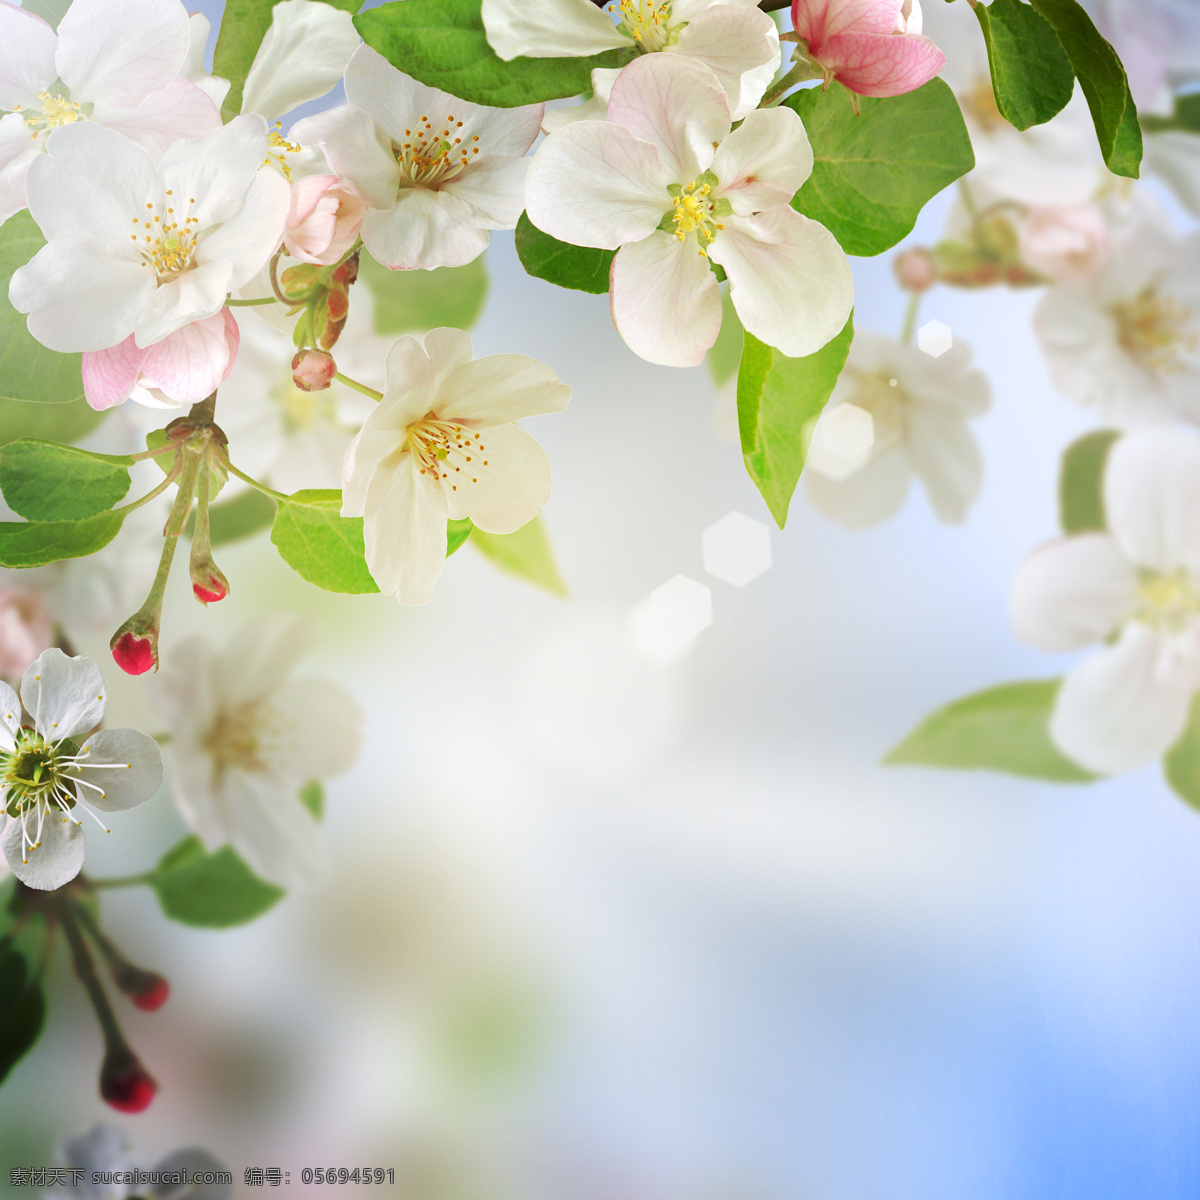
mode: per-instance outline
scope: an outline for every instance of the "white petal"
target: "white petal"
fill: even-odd
[[[339,81],[360,41],[350,13],[312,0],[283,0],[273,6],[271,23],[259,47],[245,81],[241,112],[258,112],[272,121],[303,103],[323,96]]]
[[[161,753],[155,739],[132,729],[97,730],[81,745],[80,754],[84,761],[70,774],[82,781],[78,789],[78,796],[86,805],[104,812],[122,811],[137,806],[155,795],[161,786],[163,775]]]
[[[1143,429],[1126,435],[1112,446],[1105,470],[1104,491],[1108,527],[1128,558],[1139,565],[1169,572],[1182,567],[1200,573],[1200,435],[1181,427]]]
[[[559,380],[553,370],[539,361],[518,354],[500,354],[469,361],[457,367],[438,388],[437,412],[479,426],[498,425],[531,416],[564,410],[570,398],[570,388]]]
[[[267,148],[267,128],[265,120],[255,113],[238,117],[215,132],[201,138],[177,143],[164,154],[159,170],[164,185],[190,204],[189,215],[198,220],[200,229],[229,220],[239,212],[266,156]]]
[[[621,73],[610,94],[607,119],[628,129],[634,136],[655,146],[673,183],[688,184],[713,163],[714,147],[731,132],[730,101],[714,74],[700,62],[679,55],[647,54],[629,64]]]
[[[642,359],[663,365],[684,367],[698,365],[716,339],[721,323],[720,291],[707,259],[698,250],[694,236],[682,241],[660,230],[644,240],[621,247],[614,259],[610,277],[610,306],[614,324],[624,340]]]
[[[283,887],[290,887],[309,882],[319,875],[324,865],[325,853],[319,825],[298,796],[292,780],[275,778],[265,774],[234,769],[227,772],[223,785],[223,801],[231,829],[231,840],[235,850],[260,877]]]
[[[804,469],[802,477],[808,499],[820,512],[852,529],[861,529],[883,522],[902,507],[910,485],[913,470],[903,449],[897,445],[871,457],[861,469],[843,479],[834,480],[813,469]]]
[[[69,657],[57,647],[52,647],[41,654],[25,671],[20,688],[22,703],[34,719],[35,727],[47,740],[54,741],[86,733],[99,724],[104,715],[106,690],[101,673],[95,662],[87,657]]]
[[[1050,735],[1062,751],[1084,767],[1102,774],[1129,771],[1162,755],[1184,731],[1193,694],[1200,683],[1194,648],[1177,646],[1174,639],[1135,622],[1126,627],[1116,645],[1105,649],[1067,673],[1050,720]]]
[[[244,625],[239,632],[216,656],[216,674],[222,707],[232,710],[268,695],[281,684],[297,662],[316,640],[321,628],[313,618],[291,613],[275,613]]]
[[[3,836],[4,855],[14,875],[29,887],[39,890],[54,890],[77,876],[82,868],[85,854],[85,840],[81,826],[55,809],[49,812],[44,819],[40,846],[26,850],[27,858],[22,857],[22,822],[10,817]],[[36,817],[30,817],[30,835],[34,835]]]
[[[424,350],[431,361],[434,373],[434,395],[440,395],[443,383],[461,367],[473,360],[473,347],[469,335],[463,330],[452,327],[442,327],[429,330],[423,339]],[[393,361],[390,366],[391,378],[396,378],[397,364]],[[432,402],[425,411],[437,408],[439,404]]]
[[[1015,633],[1021,640],[1047,651],[1070,651],[1107,638],[1125,621],[1137,603],[1138,573],[1108,533],[1083,533],[1051,542],[1035,550],[1017,569],[1010,592],[1010,609]]]
[[[402,189],[396,205],[389,210],[369,210],[360,229],[363,242],[370,254],[382,264],[392,269],[431,269],[442,266],[460,266],[472,261],[487,248],[489,237],[486,230],[462,222],[463,209],[450,197],[442,198],[440,193],[424,187]]]
[[[790,357],[803,357],[816,352],[843,329],[853,306],[853,278],[844,252],[826,228],[783,205],[749,218],[733,216],[724,218],[725,229],[709,249],[710,257],[724,268],[729,278],[733,304],[745,327],[756,337]]]
[[[456,219],[476,229],[500,230],[513,229],[524,207],[525,183],[529,160],[498,157],[475,160],[462,174],[440,186],[438,193],[444,206],[450,199],[463,206]]]
[[[712,168],[719,181],[716,195],[730,201],[736,213],[747,215],[775,206],[788,204],[811,173],[813,162],[812,150],[802,121],[792,109],[785,107],[753,111],[745,120],[718,148]]]
[[[258,171],[246,193],[241,209],[202,240],[197,251],[197,261],[225,260],[233,270],[226,285],[227,291],[235,291],[244,285],[265,265],[281,244],[285,231],[290,199],[290,189],[284,178],[273,170]]]
[[[937,516],[944,522],[961,523],[980,492],[983,475],[983,461],[978,445],[964,420],[953,412],[941,411],[935,406],[917,405],[912,406],[907,415],[907,445],[912,464],[926,491]]]
[[[26,179],[30,165],[40,155],[41,143],[29,138],[28,131],[18,114],[10,113],[0,119],[0,224],[19,211],[27,206]]]
[[[606,11],[587,0],[483,0],[481,13],[488,42],[499,57],[507,61],[519,56],[540,57],[570,57],[591,55],[612,48],[629,47],[629,40],[621,35]]]
[[[536,516],[538,507],[549,500],[551,484],[550,465],[545,452],[533,438],[511,423],[480,430],[479,457],[462,465],[459,471],[447,472],[446,502],[448,518],[457,520],[467,516],[484,532],[503,534],[514,532]]]
[[[180,76],[200,88],[219,109],[230,90],[230,81],[218,76],[210,75],[205,69],[204,60],[211,24],[206,16],[199,12],[191,12],[189,16],[189,50],[184,64],[180,71]]]
[[[178,76],[166,88],[154,93],[134,110],[117,110],[94,115],[94,120],[102,120],[105,127],[115,130],[145,149],[157,161],[177,140],[202,137],[222,128],[218,107],[207,94],[196,85]]]
[[[140,347],[148,347],[174,333],[188,323],[213,316],[223,307],[232,279],[232,265],[226,259],[200,265],[157,287],[135,322],[133,331]]]
[[[576,121],[587,120],[606,120],[608,101],[612,87],[621,71],[610,69],[598,68],[591,72],[592,96],[581,104],[553,109],[547,108],[542,118],[542,129],[548,135]]]
[[[152,93],[166,87],[182,68],[189,50],[190,32],[187,12],[177,0],[74,0],[58,25],[59,42],[56,59],[58,73],[76,100],[106,103],[114,107],[135,108]]]
[[[391,139],[380,123],[366,109],[349,103],[294,124],[289,136],[303,145],[317,144],[321,147],[333,173],[350,185],[375,209],[390,209],[396,202],[401,172],[391,148]]]
[[[729,4],[715,4],[689,22],[681,32],[677,43],[671,50],[702,62],[712,70],[728,96],[733,120],[740,120],[753,112],[774,78],[780,62],[780,46],[777,27],[769,15],[753,7],[739,7]]]
[[[361,747],[364,715],[357,703],[345,689],[326,680],[304,679],[284,682],[270,697],[270,717],[260,741],[260,752],[274,774],[295,779],[300,785],[312,779],[324,780],[342,774],[354,765]]]
[[[16,692],[4,681],[0,680],[0,749],[11,751],[15,745],[15,734],[21,725],[22,719],[21,705]]]
[[[532,159],[526,181],[526,206],[530,221],[541,230],[573,245],[611,249],[646,237],[657,228],[665,213],[671,209],[670,174],[655,148],[618,125],[598,121],[575,123],[549,136]]]
[[[54,59],[58,38],[48,23],[41,17],[6,3],[0,12],[0,109],[11,110],[18,104],[27,105],[34,103],[38,93],[48,88],[58,74]]]

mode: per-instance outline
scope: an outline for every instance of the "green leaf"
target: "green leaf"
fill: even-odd
[[[211,928],[224,928],[249,922],[264,913],[283,897],[285,890],[259,879],[228,845],[211,854],[206,852],[199,838],[190,835],[165,854],[148,880],[166,916],[183,924]]]
[[[21,6],[25,11],[31,12],[43,18],[55,29],[70,6],[72,0],[24,0]]]
[[[1061,682],[1058,678],[1005,684],[962,698],[927,716],[914,731],[887,755],[883,762],[891,765],[906,764],[965,770],[991,770],[1058,782],[1091,782],[1095,777],[1064,756],[1049,738],[1048,723]]]
[[[299,798],[315,819],[319,820],[323,817],[325,806],[325,795],[322,783],[318,780],[312,780],[305,784],[299,793]]]
[[[1076,0],[1032,0],[1033,8],[1050,23],[1069,59],[1087,100],[1103,156],[1110,170],[1119,175],[1138,179],[1142,150],[1142,135],[1125,71],[1115,51],[1101,35],[1088,15]]]
[[[813,424],[830,398],[847,357],[853,336],[853,315],[839,334],[815,354],[802,358],[790,358],[746,332],[737,388],[738,419],[743,457],[748,473],[758,488],[779,528],[785,527],[790,501],[802,471]]]
[[[248,490],[231,499],[213,504],[209,507],[210,541],[214,547],[242,540],[272,525],[276,511],[275,502],[268,497],[254,490]],[[194,536],[195,514],[193,510],[186,528],[186,534],[189,538]]]
[[[13,1067],[33,1046],[42,1032],[45,1014],[44,996],[37,980],[29,980],[26,959],[11,947],[0,955],[0,1082],[6,1077]]]
[[[355,24],[364,41],[399,69],[426,84],[473,103],[499,107],[515,107],[576,95],[590,90],[592,69],[619,67],[619,52],[615,50],[587,57],[499,59],[487,41],[481,15],[481,0],[396,0],[356,16]]]
[[[0,295],[6,299],[0,306],[0,398],[41,403],[65,404],[82,398],[81,355],[63,354],[47,349],[29,334],[25,315],[17,312],[7,301],[9,282],[15,270],[29,261],[46,243],[27,209],[9,218],[0,228]]]
[[[1174,112],[1169,116],[1161,116],[1153,114],[1146,114],[1141,117],[1141,122],[1145,130],[1150,133],[1176,130],[1200,134],[1200,91],[1176,96]]]
[[[447,558],[454,554],[467,540],[471,535],[474,529],[473,524],[469,518],[447,522]]]
[[[109,510],[124,498],[131,484],[128,467],[134,464],[131,457],[99,454],[52,442],[33,439],[22,439],[0,448],[0,488],[9,507],[30,521],[82,520]]]
[[[65,404],[47,405],[0,399],[0,447],[23,438],[37,438],[62,442],[73,442],[79,440],[94,429],[107,414],[93,409],[82,399]]]
[[[467,330],[477,321],[484,307],[488,291],[488,277],[482,256],[461,267],[441,267],[430,270],[389,270],[364,253],[360,260],[360,278],[366,283],[374,298],[374,332],[383,335],[395,335],[411,331],[423,332],[445,325]]]
[[[1164,756],[1163,763],[1164,776],[1171,787],[1178,795],[1195,808],[1200,809],[1200,693],[1193,700],[1187,727],[1179,739]]]
[[[34,567],[94,553],[112,541],[121,528],[125,513],[115,509],[83,520],[66,521],[0,522],[0,566],[17,568]]]
[[[506,535],[489,534],[477,528],[472,537],[472,544],[490,561],[502,570],[559,596],[567,596],[567,588],[558,570],[544,525],[539,515],[516,531]]]
[[[562,287],[597,294],[608,292],[610,267],[616,251],[579,247],[558,240],[538,229],[523,211],[519,219],[515,233],[515,243],[518,256],[526,272],[532,276]]]
[[[1111,430],[1098,430],[1083,436],[1069,446],[1063,454],[1059,482],[1060,522],[1065,534],[1105,530],[1107,526],[1103,490],[1103,477],[1108,454],[1121,433]]]
[[[719,387],[734,377],[738,370],[744,347],[744,329],[733,305],[730,294],[727,289],[722,295],[722,324],[716,341],[707,353],[706,360],[715,383]]]
[[[366,566],[362,517],[348,518],[340,516],[343,496],[339,490],[303,490],[279,502],[270,537],[283,559],[306,580],[328,591],[354,594],[375,593],[379,591]]]
[[[861,116],[855,116],[850,94],[842,87],[801,89],[784,101],[802,117],[816,158],[812,175],[793,199],[793,206],[803,214],[826,225],[849,255],[874,256],[898,244],[913,228],[919,212],[932,197],[973,168],[974,156],[963,118],[953,94],[943,80],[935,79],[910,93],[888,98],[860,98]]]
[[[1020,131],[1047,122],[1065,107],[1074,92],[1074,73],[1070,61],[1049,22],[1022,0],[993,0],[989,5],[977,4],[974,9],[985,39],[994,94],[1001,115]]]

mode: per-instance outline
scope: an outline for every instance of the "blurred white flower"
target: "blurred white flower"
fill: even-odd
[[[1022,263],[1053,280],[1088,278],[1096,271],[1110,244],[1110,230],[1104,214],[1098,206],[1089,203],[1085,204],[1028,209],[1022,216],[1018,226],[1019,251]]]
[[[1116,237],[1110,253],[1092,278],[1063,281],[1047,292],[1036,310],[1035,326],[1056,386],[1073,402],[1098,407],[1102,421],[1122,427],[1159,420],[1180,418],[1200,423],[1200,233],[1180,240],[1158,220],[1143,220]]]
[[[1112,43],[1125,67],[1137,109],[1142,112],[1161,106],[1164,100],[1169,111],[1171,89],[1194,81],[1200,76],[1200,7],[1192,0],[1083,0],[1083,6],[1089,10],[1102,34]]]
[[[286,887],[312,878],[322,862],[323,848],[317,821],[297,795],[305,783],[340,775],[352,766],[359,752],[363,714],[352,697],[339,685],[319,679],[288,679],[293,666],[314,641],[317,629],[311,619],[279,613],[248,624],[219,652],[205,638],[188,639],[167,656],[158,687],[170,730],[174,796],[184,819],[211,851],[228,842],[261,877]]]
[[[104,715],[106,695],[102,674],[91,658],[69,657],[54,646],[39,656],[24,672],[20,695],[0,681],[0,769],[3,773],[4,807],[8,817],[2,840],[4,855],[13,873],[29,887],[50,891],[73,879],[81,869],[85,851],[81,812],[106,828],[94,810],[113,812],[132,808],[153,796],[163,780],[159,747],[152,738],[131,729],[96,730]],[[33,726],[21,725],[22,704],[33,717]]]
[[[1084,533],[1053,541],[1036,550],[1017,571],[1011,593],[1012,618],[1018,636],[1043,650],[1065,652],[1103,641],[1104,648],[1067,672],[1051,718],[1050,733],[1061,751],[1088,769],[1106,774],[1129,770],[1158,757],[1176,741],[1185,727],[1192,697],[1200,685],[1200,435],[1174,427],[1135,431],[1114,444],[1105,471],[1104,498],[1109,532]]]
[[[16,572],[5,572],[0,577],[0,676],[6,679],[19,678],[34,660],[54,642],[53,622],[43,594],[39,589],[10,581],[10,576],[16,578]]]
[[[350,446],[343,469],[343,516],[363,516],[367,565],[380,590],[408,604],[427,604],[446,558],[446,520],[469,518],[486,533],[512,533],[536,516],[538,506],[548,502],[551,482],[549,460],[537,442],[512,422],[525,417],[564,410],[571,392],[546,365],[521,355],[505,354],[474,359],[470,338],[459,329],[443,328],[430,331],[422,341],[408,335],[394,342],[386,357],[383,396]]]
[[[985,376],[970,368],[971,350],[960,341],[936,359],[910,345],[869,333],[857,332],[839,383],[816,425],[803,477],[807,496],[817,509],[851,528],[861,528],[882,522],[902,506],[914,474],[920,480],[939,519],[961,523],[981,488],[983,464],[979,449],[966,421],[987,411],[991,392]],[[873,419],[873,436],[866,454],[856,457],[832,451],[845,440],[825,437],[821,426],[839,423],[839,408],[847,404],[867,413]]]

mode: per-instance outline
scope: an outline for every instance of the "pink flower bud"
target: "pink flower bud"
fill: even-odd
[[[158,661],[156,635],[140,634],[130,629],[124,629],[117,632],[110,643],[110,648],[117,665],[128,674],[135,675],[143,674],[152,668],[157,669]]]
[[[296,387],[305,392],[324,390],[329,387],[337,370],[336,362],[327,352],[307,348],[297,353],[292,360],[293,381]]]
[[[1110,234],[1102,213],[1093,204],[1080,204],[1067,207],[1034,209],[1027,212],[1020,224],[1018,235],[1020,257],[1026,266],[1054,280],[1083,279],[1090,277],[1109,248]]]
[[[937,269],[934,257],[928,250],[919,247],[901,253],[894,261],[894,268],[900,287],[908,291],[923,292],[937,282]]]
[[[6,585],[0,587],[0,676],[11,679],[18,678],[39,654],[53,644],[53,623],[40,592]]]
[[[318,175],[295,180],[291,185],[291,203],[283,245],[291,256],[302,262],[329,266],[342,258],[354,245],[367,209],[367,204],[334,175]]]
[[[144,1111],[152,1101],[157,1091],[157,1084],[130,1049],[122,1043],[111,1047],[105,1057],[100,1076],[100,1092],[103,1099],[112,1107],[122,1112],[133,1113]]]
[[[127,963],[119,963],[113,967],[113,978],[118,988],[128,996],[136,1007],[143,1011],[157,1011],[168,999],[170,990],[168,981],[162,976],[154,972],[144,970]]]

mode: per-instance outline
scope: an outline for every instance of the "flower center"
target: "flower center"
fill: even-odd
[[[252,702],[232,712],[221,711],[206,736],[205,747],[214,761],[217,777],[221,778],[230,767],[253,773],[265,771],[266,764],[261,755],[260,727],[262,714],[258,705]]]
[[[908,396],[895,377],[887,373],[868,373],[849,367],[845,371],[858,386],[849,401],[870,413],[875,427],[873,444],[876,453],[904,440],[906,433],[906,408]]]
[[[1195,353],[1200,342],[1195,331],[1190,326],[1193,312],[1170,296],[1160,296],[1156,288],[1149,287],[1131,303],[1118,306],[1113,310],[1119,344],[1144,369],[1164,375],[1179,374],[1185,370],[1187,357]]]
[[[290,154],[298,154],[302,152],[302,148],[299,144],[288,141],[282,134],[282,126],[280,121],[276,121],[273,126],[268,132],[268,152],[262,163],[263,166],[270,166],[280,171],[287,182],[292,180],[292,172],[286,156]]]
[[[1133,614],[1134,619],[1158,629],[1173,633],[1182,632],[1200,613],[1200,591],[1195,580],[1183,569],[1167,574],[1144,570],[1137,588],[1138,604]]]
[[[485,449],[478,433],[471,434],[461,423],[439,419],[431,412],[425,418],[408,426],[406,440],[401,452],[411,452],[420,466],[420,474],[430,474],[434,479],[447,484],[456,492],[458,483],[469,477],[471,483],[477,483],[479,469],[488,467],[488,460],[482,457]]]
[[[715,218],[731,214],[732,208],[727,200],[711,197],[718,181],[710,171],[685,185],[668,185],[668,191],[672,197],[672,209],[667,212],[659,228],[682,241],[695,232],[700,255],[707,257],[707,248],[715,239],[718,231],[725,227]]]
[[[31,130],[31,138],[35,139],[41,134],[50,130],[85,119],[88,114],[80,103],[72,101],[65,95],[49,91],[37,92],[37,98],[41,103],[41,107],[27,109],[20,105],[14,106],[13,112],[22,114],[23,123]]]
[[[180,225],[173,202],[173,191],[168,188],[162,212],[151,202],[146,203],[146,216],[132,218],[133,225],[142,227],[140,233],[131,233],[131,239],[141,254],[143,265],[153,269],[159,285],[173,280],[193,266],[197,239],[199,218],[184,214]],[[188,198],[188,206],[195,204],[195,198]]]
[[[669,23],[671,12],[671,0],[660,0],[657,4],[652,0],[619,0],[608,6],[608,10],[622,17],[618,28],[633,40],[639,49],[646,52],[659,51],[677,42],[679,31],[686,22],[673,27]]]
[[[478,135],[472,135],[467,143],[461,132],[464,122],[448,114],[440,131],[435,131],[435,125],[423,114],[419,119],[415,130],[405,129],[405,141],[400,145],[392,144],[401,173],[400,187],[434,187],[457,176],[480,152]]]

